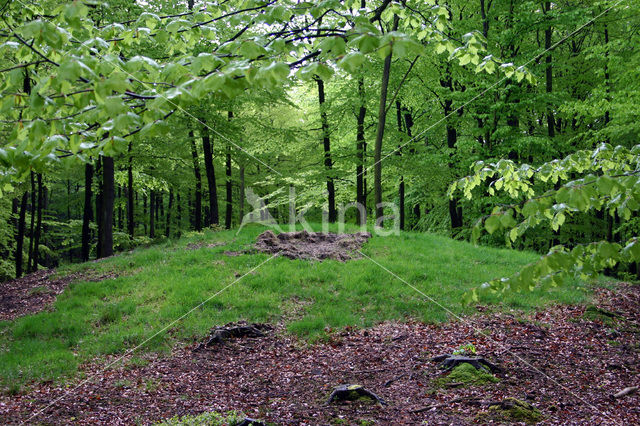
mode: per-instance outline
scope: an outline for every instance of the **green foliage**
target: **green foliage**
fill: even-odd
[[[560,160],[555,160],[534,168],[526,163],[518,167],[513,161],[505,160],[490,164],[479,162],[474,166],[475,173],[452,184],[449,190],[450,197],[459,189],[470,200],[474,189],[483,187],[492,195],[503,191],[516,203],[510,205],[495,207],[492,214],[480,219],[475,225],[474,234],[476,241],[483,228],[491,234],[499,230],[504,230],[507,243],[514,242],[527,231],[540,225],[545,225],[556,231],[565,224],[567,218],[582,213],[598,211],[627,220],[640,209],[640,145],[628,149],[621,146],[614,147],[602,143],[597,149],[579,151]],[[538,285],[547,288],[563,284],[568,276],[575,276],[584,279],[595,276],[600,272],[619,263],[640,262],[640,245],[636,237],[632,237],[624,244],[606,241],[596,241],[567,248],[558,244],[537,262],[526,267],[515,277],[491,281],[482,288],[502,292],[510,290],[531,290]],[[471,302],[477,300],[478,294],[475,289],[469,296]]]

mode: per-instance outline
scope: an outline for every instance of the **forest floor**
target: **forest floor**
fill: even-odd
[[[499,418],[490,405],[511,397],[527,402],[540,410],[544,424],[640,424],[640,393],[617,398],[612,396],[625,387],[639,385],[640,376],[640,287],[621,283],[615,290],[599,289],[596,297],[597,307],[558,306],[521,316],[479,313],[459,321],[430,325],[413,322],[387,322],[368,329],[331,331],[327,342],[307,344],[277,328],[262,338],[233,339],[224,344],[200,351],[193,351],[195,345],[174,350],[171,354],[149,354],[129,361],[124,367],[101,372],[102,363],[89,363],[82,368],[84,374],[100,373],[96,380],[76,385],[40,384],[27,393],[0,398],[0,416],[8,423],[18,423],[43,410],[34,420],[46,423],[117,424],[150,423],[174,416],[212,411],[225,412],[237,409],[248,416],[279,424],[417,424],[426,420],[431,424],[465,424],[497,421],[518,422],[518,418]],[[496,374],[500,381],[480,385],[442,386],[439,380],[444,374],[430,358],[437,355],[451,352],[464,343],[472,343],[480,354],[503,367],[504,373]],[[382,406],[364,401],[324,404],[333,387],[345,383],[361,384],[385,399],[389,405]]]
[[[248,416],[279,424],[352,424],[479,423],[522,420],[496,411],[496,404],[514,397],[538,408],[545,423],[632,424],[640,422],[638,392],[614,399],[615,392],[640,383],[640,285],[601,283],[598,287],[584,282],[551,290],[484,298],[482,306],[469,307],[460,303],[464,292],[488,279],[510,275],[535,258],[534,254],[480,247],[428,234],[403,233],[399,236],[370,238],[361,251],[366,256],[344,262],[293,260],[257,252],[254,244],[263,227],[254,227],[241,234],[209,231],[95,262],[68,266],[57,272],[42,271],[9,283],[0,295],[0,417],[3,423],[152,423],[172,416],[238,410]],[[485,384],[452,383],[431,358],[469,345],[505,370]],[[233,339],[195,352],[213,327],[238,321],[270,323],[272,327],[263,337]],[[332,388],[342,384],[361,384],[390,403],[382,406],[362,401],[325,405]],[[213,295],[217,296],[191,313],[192,308]],[[407,280],[396,280],[380,264]],[[167,331],[147,340],[168,325]],[[287,246],[292,238],[279,237]],[[189,312],[179,323],[172,322]]]

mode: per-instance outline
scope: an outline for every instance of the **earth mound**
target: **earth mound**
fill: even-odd
[[[272,230],[267,230],[258,236],[255,247],[259,251],[283,256],[293,259],[300,259],[317,260],[332,259],[343,261],[358,257],[356,252],[372,235],[367,232],[359,232],[352,234],[323,233],[302,231],[296,232],[284,232],[276,235]]]

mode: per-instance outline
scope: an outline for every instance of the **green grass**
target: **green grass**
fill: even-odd
[[[155,333],[271,256],[260,253],[226,257],[223,251],[248,249],[264,227],[245,227],[237,237],[234,231],[196,233],[149,248],[136,250],[96,262],[66,266],[59,274],[86,270],[94,276],[115,272],[119,277],[99,282],[74,282],[57,299],[54,310],[0,323],[0,385],[8,390],[33,380],[51,380],[73,376],[80,364],[96,357],[121,353],[140,344]],[[311,340],[325,337],[325,328],[337,329],[349,325],[367,327],[383,321],[414,319],[427,322],[445,321],[452,318],[445,309],[431,302],[369,260],[309,262],[277,257],[269,261],[146,344],[140,351],[165,351],[177,344],[189,343],[204,336],[212,326],[239,320],[262,322],[291,318],[287,325],[289,332]],[[457,315],[475,311],[460,304],[465,291],[490,279],[512,274],[537,257],[533,254],[500,249],[484,248],[434,235],[418,233],[403,233],[399,236],[373,237],[362,251]],[[586,290],[566,287],[551,291],[509,295],[501,300],[496,296],[482,301],[497,310],[512,308],[526,310],[552,303],[578,303],[587,299]],[[202,248],[186,251],[187,244],[205,243]],[[293,316],[289,311],[299,300],[302,304]],[[216,241],[226,245],[205,247]]]

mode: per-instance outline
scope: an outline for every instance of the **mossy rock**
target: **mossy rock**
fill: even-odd
[[[479,414],[477,418],[480,419],[490,419],[494,421],[505,422],[524,422],[528,424],[532,424],[540,422],[543,417],[542,413],[532,405],[526,402],[510,397],[511,398],[506,398],[499,403],[489,407],[488,411]]]
[[[499,381],[499,379],[485,370],[476,368],[470,364],[464,363],[455,367],[445,376],[435,379],[433,383],[436,387],[446,387],[455,384],[460,384],[461,386],[468,385],[485,385],[491,383],[495,383]]]

